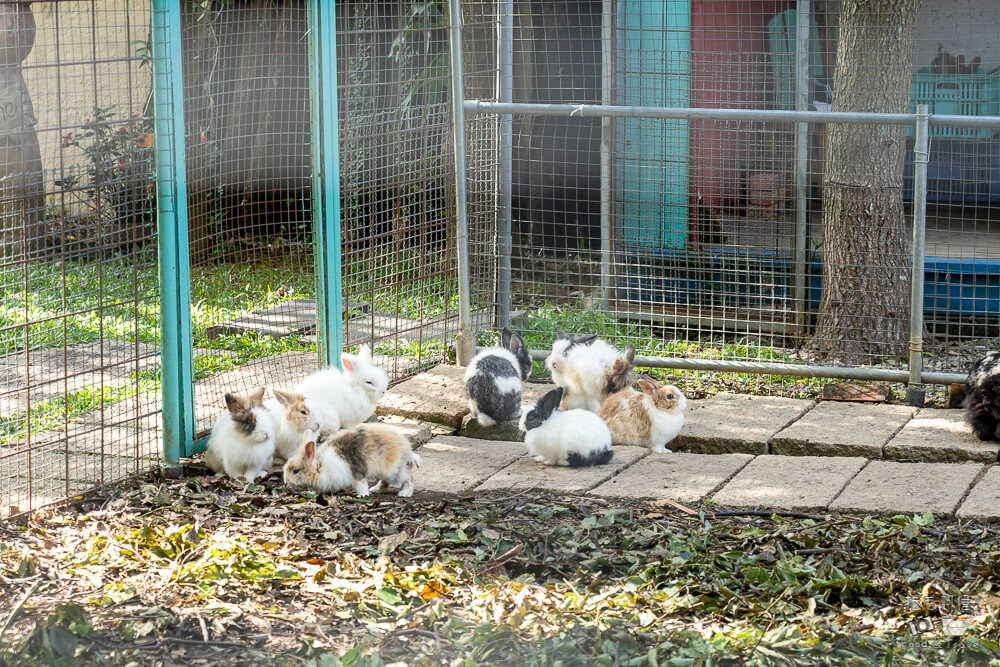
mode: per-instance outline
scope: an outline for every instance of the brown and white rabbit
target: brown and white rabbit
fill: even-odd
[[[303,445],[300,452],[287,461],[284,467],[284,481],[287,486],[310,488],[321,493],[330,493],[353,488],[359,497],[369,496],[371,490],[378,490],[385,483],[401,486],[397,496],[404,497],[411,496],[413,491],[411,468],[420,464],[420,457],[414,452],[408,439],[397,429],[388,425],[376,423],[363,423],[335,435],[317,448],[311,432],[303,434]],[[375,482],[374,487],[369,487],[369,482]]]
[[[276,454],[286,461],[297,453],[302,445],[302,436],[305,431],[318,432],[321,427],[321,415],[320,408],[313,399],[307,398],[302,394],[273,389],[274,398],[264,401],[264,405],[270,413],[275,423],[275,438]]]
[[[670,453],[665,445],[676,437],[683,426],[686,398],[676,386],[661,384],[645,379],[638,381],[645,394],[627,388],[606,398],[598,413],[611,431],[613,443],[617,445],[633,445],[649,447],[655,452]]]
[[[248,483],[266,475],[271,464],[275,449],[275,428],[272,417],[262,403],[265,387],[261,387],[245,398],[228,392],[225,396],[227,411],[218,418],[212,429],[204,459],[207,466],[215,472],[223,472],[231,478],[244,478]]]

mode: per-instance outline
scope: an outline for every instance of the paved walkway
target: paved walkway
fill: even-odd
[[[418,490],[460,493],[475,490],[543,490],[611,497],[663,499],[673,503],[692,504],[709,500],[722,507],[813,512],[830,510],[882,513],[921,513],[1000,521],[1000,443],[980,443],[972,434],[959,410],[921,409],[885,404],[860,404],[721,394],[706,400],[690,401],[684,429],[671,446],[676,453],[658,454],[636,447],[615,447],[615,456],[609,465],[586,469],[545,466],[529,459],[511,424],[485,429],[469,419],[462,380],[463,368],[439,366],[392,388],[377,408],[381,419],[402,424],[419,447],[423,463],[415,478]],[[528,384],[525,402],[537,400],[550,386]]]

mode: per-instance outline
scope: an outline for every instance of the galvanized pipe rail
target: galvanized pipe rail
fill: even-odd
[[[881,113],[797,111],[626,106],[603,104],[537,104],[465,100],[462,105],[456,105],[456,121],[479,114],[502,114],[507,118],[516,114],[551,116],[615,118],[648,118],[729,121],[762,121],[796,123],[800,129],[804,124],[832,123],[875,124],[915,126],[914,163],[913,257],[911,284],[911,314],[908,370],[860,368],[668,358],[636,357],[636,365],[642,367],[680,369],[715,372],[730,372],[896,382],[907,383],[907,401],[915,406],[923,403],[923,384],[950,384],[964,381],[964,375],[953,373],[925,373],[922,366],[923,320],[923,276],[926,222],[927,170],[929,155],[930,127],[1000,128],[1000,116],[930,115],[926,105],[919,105],[916,113]],[[548,352],[531,350],[532,358],[544,359]]]

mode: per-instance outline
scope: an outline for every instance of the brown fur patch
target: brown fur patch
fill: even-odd
[[[654,391],[649,394],[656,408],[662,411],[669,411],[677,407],[681,393],[678,388],[672,385],[660,385]]]
[[[285,392],[275,389],[273,392],[280,405],[285,408],[285,418],[287,422],[294,425],[301,430],[302,424],[308,420],[310,416],[310,409],[305,405],[306,396],[293,392]]]
[[[640,444],[640,440],[644,441],[649,439],[652,425],[649,414],[649,409],[645,403],[647,399],[644,394],[628,389],[616,393],[608,397],[602,405],[598,413],[608,426],[612,433],[614,444]]]

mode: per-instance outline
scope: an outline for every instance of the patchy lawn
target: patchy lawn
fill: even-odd
[[[149,478],[0,527],[0,664],[202,664],[379,665],[384,663],[482,665],[525,664],[563,665],[916,664],[1000,664],[1000,596],[1000,530],[972,523],[934,522],[930,517],[768,516],[654,502],[621,503],[529,493],[443,497],[309,498],[271,481],[250,488],[211,477],[178,479]]]

